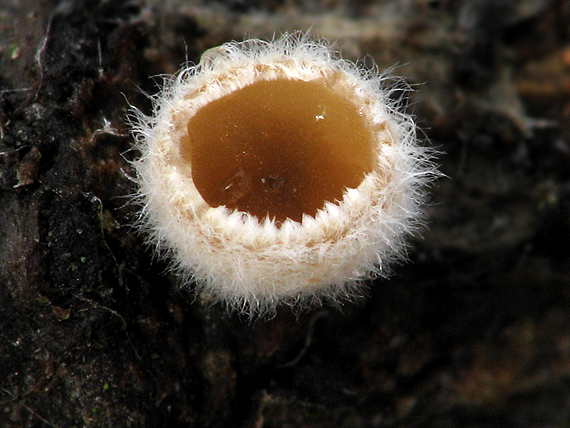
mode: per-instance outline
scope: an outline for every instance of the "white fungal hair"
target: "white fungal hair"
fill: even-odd
[[[136,171],[137,199],[142,206],[139,224],[151,243],[170,258],[173,271],[181,277],[181,284],[191,286],[208,302],[223,302],[229,309],[250,316],[272,316],[278,304],[288,304],[297,310],[325,302],[336,304],[359,295],[364,280],[377,276],[387,276],[393,263],[406,258],[406,238],[421,227],[427,187],[438,173],[432,161],[432,152],[418,142],[415,123],[391,97],[397,88],[385,84],[390,77],[340,58],[327,42],[313,40],[304,33],[295,33],[264,41],[256,39],[226,43],[204,53],[199,64],[185,66],[177,75],[167,78],[161,91],[152,98],[154,112],[148,117],[134,107],[130,119],[140,158],[133,162]],[[224,206],[212,207],[206,203],[192,180],[192,165],[182,159],[180,143],[188,135],[187,124],[197,111],[209,103],[256,82],[281,78],[310,81],[335,74],[333,90],[350,100],[374,131],[374,166],[357,187],[345,189],[342,200],[327,202],[314,216],[304,215],[301,222],[288,219],[279,224],[269,218],[261,220],[246,212],[230,210]]]

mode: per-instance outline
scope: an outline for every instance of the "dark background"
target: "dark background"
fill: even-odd
[[[154,1],[32,1],[4,0],[0,6],[0,427],[52,427],[570,427],[570,2],[561,0],[451,1],[233,0],[213,2]],[[409,262],[398,267],[392,279],[370,282],[368,296],[337,310],[325,306],[297,316],[282,307],[275,318],[249,323],[217,306],[206,308],[168,272],[132,227],[138,208],[128,201],[134,189],[129,161],[137,157],[125,118],[130,103],[150,113],[150,103],[143,93],[156,93],[162,80],[155,75],[175,72],[185,60],[196,61],[205,49],[235,38],[272,36],[274,32],[310,29],[314,34],[336,40],[345,57],[382,68],[393,66],[414,88],[409,105],[431,145],[438,149],[443,177],[432,190],[429,231],[411,242]]]

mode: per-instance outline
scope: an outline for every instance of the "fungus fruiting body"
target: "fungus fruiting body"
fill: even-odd
[[[167,80],[161,92],[153,97],[154,113],[149,117],[137,111],[133,120],[136,141],[142,155],[135,163],[139,202],[143,205],[140,224],[157,246],[172,259],[173,270],[182,276],[182,284],[193,284],[198,293],[213,302],[223,301],[230,308],[250,315],[271,313],[281,302],[300,308],[327,300],[334,303],[357,294],[363,280],[373,275],[386,276],[392,263],[405,256],[405,238],[420,226],[426,185],[435,174],[428,151],[417,143],[415,124],[390,97],[395,89],[383,89],[386,77],[342,59],[326,43],[314,41],[305,35],[286,35],[272,41],[251,40],[231,42],[205,52],[198,65],[188,66]]]

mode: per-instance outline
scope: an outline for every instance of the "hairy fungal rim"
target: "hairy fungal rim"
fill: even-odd
[[[134,108],[130,120],[137,146],[143,155],[134,163],[138,188],[136,198],[142,205],[139,227],[147,234],[151,243],[166,252],[183,285],[192,284],[205,300],[225,303],[229,309],[251,316],[273,314],[277,305],[284,303],[299,309],[326,301],[334,304],[356,296],[364,279],[378,275],[386,277],[392,264],[405,258],[406,238],[421,226],[427,185],[438,175],[427,149],[418,144],[415,124],[390,97],[395,89],[384,88],[387,77],[344,60],[326,42],[312,40],[302,32],[266,41],[256,39],[228,43],[205,52],[199,64],[184,67],[177,75],[167,78],[161,91],[152,98],[154,111],[150,118]],[[261,219],[245,211],[231,210],[223,205],[212,207],[206,202],[192,179],[192,166],[183,155],[183,141],[188,140],[188,123],[204,106],[260,81],[273,81],[279,79],[310,82],[322,80],[344,99],[352,102],[373,134],[375,159],[372,171],[367,172],[357,187],[345,189],[340,200],[328,201],[313,215],[303,215],[300,221],[285,219],[277,223],[270,217]]]

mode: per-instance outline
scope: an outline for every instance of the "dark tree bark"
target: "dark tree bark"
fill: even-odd
[[[15,1],[0,7],[0,347],[0,427],[567,427],[570,419],[570,9],[567,1],[476,1],[345,2],[222,1],[209,4],[126,0]],[[414,88],[411,105],[428,139],[441,151],[441,169],[446,175],[433,190],[429,231],[411,243],[410,262],[397,268],[393,279],[370,281],[368,295],[340,311],[325,306],[296,316],[285,306],[274,319],[247,322],[217,306],[206,307],[169,272],[167,262],[155,259],[133,226],[139,208],[129,200],[134,189],[129,161],[137,157],[125,118],[130,103],[148,113],[151,105],[143,93],[157,93],[161,73],[173,73],[184,60],[197,61],[203,50],[244,34],[268,38],[277,30],[307,29],[312,24],[314,32],[337,40],[348,58],[369,56],[383,68],[397,63]]]

